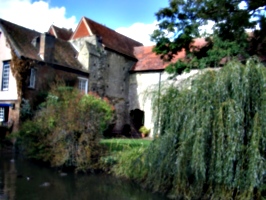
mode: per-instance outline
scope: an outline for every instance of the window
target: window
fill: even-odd
[[[88,79],[84,78],[78,78],[79,80],[79,85],[78,86],[79,90],[85,93],[89,92],[88,91]]]
[[[36,74],[36,70],[33,68],[31,68],[30,75],[29,87],[31,88],[35,88]]]
[[[0,107],[0,122],[3,122],[5,119],[5,111],[4,107]]]
[[[3,66],[2,79],[2,91],[7,91],[9,88],[9,80],[10,66],[9,62],[4,62]]]
[[[8,120],[9,110],[9,106],[1,106],[0,109],[0,122],[7,122]]]

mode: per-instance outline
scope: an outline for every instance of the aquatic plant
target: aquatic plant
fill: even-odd
[[[260,199],[265,198],[266,146],[266,68],[255,59],[249,59],[245,65],[237,61],[232,61],[220,70],[209,70],[193,79],[189,88],[179,90],[174,85],[161,93],[159,108],[160,112],[158,127],[160,137],[156,139],[141,156],[131,162],[131,167],[124,171],[124,175],[135,179],[154,191],[162,191],[176,198],[189,199]],[[154,102],[158,105],[158,99]]]

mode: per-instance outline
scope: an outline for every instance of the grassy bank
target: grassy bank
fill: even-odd
[[[146,139],[125,139],[117,138],[119,139],[114,138],[112,139],[102,139],[100,142],[100,144],[104,145],[108,150],[108,151],[112,153],[117,152],[119,152],[129,150],[135,148],[137,148],[148,147],[152,140]]]
[[[104,170],[114,174],[118,176],[124,176],[128,173],[127,171],[131,162],[140,156],[148,147],[151,144],[152,140],[146,139],[123,139],[119,138],[119,139],[114,138],[112,139],[101,139],[100,144],[104,146],[107,151],[106,155],[101,159],[103,168]]]

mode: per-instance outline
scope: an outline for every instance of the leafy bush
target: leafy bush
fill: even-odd
[[[52,89],[42,107],[35,115],[32,121],[26,121],[22,126],[19,134],[20,136],[21,145],[23,146],[28,157],[49,162],[54,166],[73,166],[77,168],[77,170],[85,170],[89,168],[94,168],[97,163],[101,149],[99,143],[99,138],[101,138],[101,134],[113,118],[113,107],[109,104],[107,100],[103,100],[96,95],[92,94],[86,95],[81,94],[78,90],[68,87],[56,87]]]
[[[213,70],[208,71],[194,79],[190,89],[179,90],[175,87],[171,87],[161,96],[159,129],[161,136],[153,142],[140,158],[133,161],[130,168],[131,172],[130,177],[137,179],[153,190],[165,192],[172,195],[176,198],[195,199],[260,199],[265,198],[266,161],[266,68],[255,60],[248,60],[245,66],[239,62],[231,62],[219,71]]]
[[[33,114],[33,111],[29,102],[29,100],[22,98],[21,102],[20,113],[20,119],[21,121],[25,121],[27,119],[31,118]]]
[[[150,132],[150,129],[149,129],[144,126],[142,126],[141,128],[140,126],[139,132],[143,134],[144,136],[148,136]]]

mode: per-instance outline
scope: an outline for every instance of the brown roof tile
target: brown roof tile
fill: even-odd
[[[48,31],[49,33],[53,35],[57,38],[67,41],[70,39],[73,33],[72,29],[60,28],[54,25],[51,25],[51,26]]]
[[[143,44],[130,38],[123,35],[111,29],[92,20],[85,17],[81,20],[84,20],[87,24],[92,34],[95,35],[101,39],[103,44],[108,48],[115,51],[134,58],[134,47],[141,46],[143,46]]]
[[[185,57],[185,51],[184,49],[174,56],[174,57],[171,62],[166,62],[161,59],[160,56],[161,55],[156,55],[152,50],[154,46],[143,46],[141,47],[135,47],[134,50],[134,54],[138,61],[133,67],[131,71],[136,71],[134,72],[141,71],[158,71],[163,70],[172,62],[175,62],[180,59],[184,59]],[[200,39],[195,39],[194,43],[192,43],[192,46],[195,47],[200,48],[206,45],[206,41],[204,39],[198,38]]]
[[[40,35],[41,34],[33,30],[30,30],[12,23],[4,20],[0,18],[0,26],[3,30],[5,35],[6,35],[7,39],[11,44],[10,44],[19,55],[20,56],[22,56],[33,59],[40,59],[39,55],[38,57],[38,52],[31,44],[32,39]]]
[[[166,62],[161,59],[159,55],[156,55],[152,50],[154,46],[144,46],[142,47],[135,47],[134,49],[134,53],[138,61],[132,69],[132,71],[160,71],[165,69],[170,63],[171,62]],[[173,58],[172,62],[176,61],[185,57],[185,52],[184,50],[179,53]]]
[[[32,42],[35,37],[40,37],[41,33],[26,28],[1,19],[0,20],[0,26],[3,30],[10,44],[14,49],[18,56],[32,59],[40,61],[43,61],[39,55],[39,50],[33,46]],[[77,52],[69,42],[59,39],[55,39],[54,49],[50,63],[55,64],[66,67],[71,68],[82,70],[82,66],[76,58]]]

